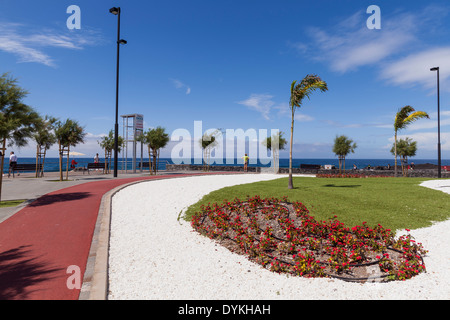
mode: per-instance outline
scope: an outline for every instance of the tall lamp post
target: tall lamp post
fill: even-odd
[[[118,106],[119,84],[119,53],[121,44],[126,44],[127,42],[126,40],[120,39],[120,16],[121,12],[120,7],[114,7],[109,10],[110,14],[111,13],[118,16],[118,20],[117,43],[117,56],[116,79],[116,99],[115,120],[114,151],[114,177],[117,177],[118,167]]]
[[[438,129],[438,178],[441,178],[441,152],[440,133],[440,93],[439,74],[439,67],[434,67],[429,70],[431,71],[437,71],[437,92],[438,100],[437,109]]]

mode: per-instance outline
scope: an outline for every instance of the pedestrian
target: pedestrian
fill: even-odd
[[[98,152],[94,158],[94,163],[99,163],[99,157]]]
[[[72,170],[75,169],[77,164],[79,164],[74,160],[76,159],[72,159],[71,164],[71,168]]]
[[[13,177],[14,179],[14,172],[16,168],[17,162],[17,156],[13,153],[15,152],[11,151],[10,156],[9,162],[9,166],[8,179],[10,176],[12,170]]]
[[[249,158],[247,154],[246,153],[244,157],[242,157],[244,160],[244,172],[247,172],[248,170],[248,164]]]

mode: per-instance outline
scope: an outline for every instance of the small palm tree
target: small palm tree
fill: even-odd
[[[59,150],[59,159],[60,181],[64,180],[63,179],[62,164],[62,160],[65,154],[67,155],[66,176],[66,180],[68,179],[69,163],[69,155],[71,146],[75,146],[80,143],[84,143],[84,139],[86,134],[83,127],[80,126],[77,121],[70,119],[66,119],[65,122],[57,121],[55,124],[55,135],[58,142]]]
[[[101,141],[98,141],[98,142],[100,146],[105,152],[105,173],[110,173],[112,154],[115,148],[114,131],[112,130],[111,129],[108,135],[101,138]],[[124,142],[122,137],[118,135],[118,152],[121,152],[121,146],[122,148]]]
[[[339,173],[341,173],[341,168],[342,166],[345,173],[345,160],[346,156],[350,153],[354,153],[357,146],[353,141],[344,135],[340,135],[342,136],[336,136],[335,140],[334,141],[333,152],[338,156],[339,162]]]
[[[150,164],[149,168],[150,174],[155,174],[158,170],[160,153],[161,149],[165,147],[170,140],[169,136],[162,127],[158,126],[157,128],[151,129],[136,138],[136,140],[142,142],[148,146],[149,160]]]
[[[281,131],[279,131],[271,137],[267,137],[267,139],[262,142],[262,145],[266,147],[267,149],[272,151],[273,160],[274,164],[274,172],[278,174],[279,166],[279,150],[284,150],[287,143],[287,140],[283,137],[284,133]]]
[[[290,101],[289,105],[291,110],[291,133],[290,142],[289,165],[289,181],[288,188],[293,190],[292,171],[292,156],[293,142],[294,120],[294,115],[296,108],[300,108],[305,97],[309,99],[312,93],[317,90],[324,92],[328,90],[327,83],[320,78],[316,75],[309,74],[299,83],[293,81],[291,85],[290,96]]]
[[[405,178],[408,174],[408,166],[407,168],[408,157],[412,157],[416,155],[417,149],[417,142],[412,140],[412,139],[407,137],[404,139],[400,139],[397,143],[397,145],[394,144],[391,150],[392,155],[397,155],[401,157],[402,174]]]
[[[211,150],[218,144],[217,137],[219,133],[220,135],[220,130],[216,130],[214,131],[209,134],[205,132],[199,142],[200,145],[203,150],[203,170],[205,171],[209,171]]]
[[[394,122],[394,129],[395,133],[394,142],[395,163],[394,168],[395,176],[397,176],[397,134],[399,130],[404,129],[411,123],[421,118],[429,118],[429,115],[425,112],[421,111],[417,111],[411,106],[407,105],[402,108],[397,112]]]
[[[46,153],[47,149],[48,151],[52,145],[56,143],[56,138],[54,132],[54,125],[58,119],[50,116],[46,116],[40,119],[40,123],[36,132],[33,137],[37,145],[36,156],[36,178],[44,176],[44,168]],[[38,165],[41,164],[42,166],[40,171],[38,171]]]

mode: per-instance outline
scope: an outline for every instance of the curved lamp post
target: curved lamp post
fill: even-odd
[[[437,110],[438,128],[438,174],[438,178],[441,178],[441,152],[440,133],[440,96],[439,71],[439,67],[434,67],[429,70],[431,71],[437,71],[437,89],[438,101]]]
[[[120,39],[120,16],[121,12],[120,7],[114,7],[109,10],[110,14],[111,13],[118,16],[118,20],[117,43],[117,56],[116,79],[116,102],[115,119],[114,152],[114,177],[117,177],[118,165],[118,106],[119,84],[119,50],[121,44],[126,44],[127,42],[126,40]]]

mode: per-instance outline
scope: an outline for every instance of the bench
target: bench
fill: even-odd
[[[139,163],[137,168],[141,168],[141,164],[142,164],[142,168],[149,168],[150,164],[149,162],[141,162],[143,163]]]
[[[300,167],[302,169],[320,169],[321,166],[320,165],[310,164],[301,164]]]
[[[102,169],[104,174],[105,172],[105,167],[106,169],[105,163],[88,163],[87,168],[87,169],[89,175],[90,170],[95,170]]]
[[[37,168],[39,172],[40,171],[42,170],[42,163],[36,165],[35,163],[33,164],[16,164],[14,171],[34,171],[35,173],[36,169]]]
[[[16,164],[12,169],[11,166],[8,170],[8,177],[9,177],[11,173],[13,176],[13,178],[16,171],[20,176],[20,171],[24,172],[28,171],[29,172],[36,172],[36,170],[37,168],[40,173],[42,170],[42,165],[41,163],[37,165],[34,163],[35,164],[28,163],[30,164]]]

